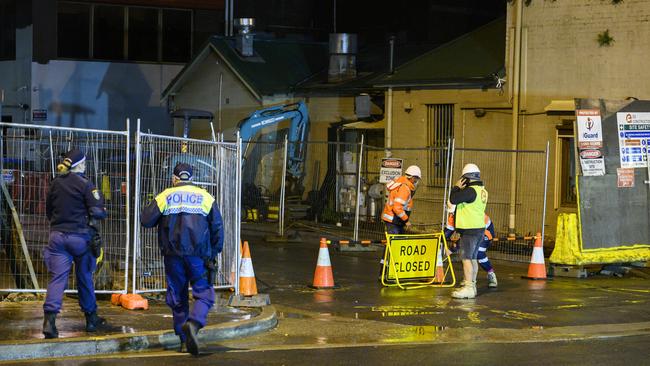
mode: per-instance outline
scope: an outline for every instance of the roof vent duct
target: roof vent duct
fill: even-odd
[[[238,31],[236,37],[236,49],[241,55],[245,57],[249,57],[254,55],[253,40],[253,35],[252,31],[256,21],[252,18],[239,18],[234,20],[234,26]]]
[[[333,33],[329,35],[329,57],[328,82],[334,83],[356,78],[357,74],[356,65],[357,43],[357,34],[341,33]]]

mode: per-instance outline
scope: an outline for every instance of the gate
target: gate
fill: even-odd
[[[151,202],[155,196],[170,186],[173,169],[177,163],[183,162],[192,165],[194,170],[193,183],[205,189],[214,196],[220,207],[224,223],[224,249],[218,257],[218,273],[215,288],[234,288],[238,294],[239,274],[241,203],[239,198],[241,194],[241,142],[233,143],[201,140],[141,133],[139,123],[136,138],[136,158],[134,240],[132,293],[161,292],[166,290],[163,260],[160,254],[157,239],[157,230],[141,228],[139,214],[144,206]]]
[[[0,123],[0,168],[2,175],[0,184],[0,291],[23,292],[45,292],[50,277],[42,257],[42,249],[47,245],[49,236],[49,222],[46,216],[45,201],[50,183],[56,173],[56,165],[60,162],[62,154],[73,148],[78,148],[86,154],[86,175],[102,193],[105,198],[108,217],[100,223],[100,232],[104,241],[104,260],[98,267],[95,277],[95,288],[97,293],[124,293],[127,289],[129,244],[129,142],[128,120],[125,131],[112,131],[4,123]],[[75,276],[71,273],[67,292],[76,292]]]

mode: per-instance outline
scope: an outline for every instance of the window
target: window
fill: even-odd
[[[166,62],[185,62],[190,59],[191,47],[191,12],[178,10],[169,10],[165,9],[163,12],[163,35],[162,60]]]
[[[124,7],[97,5],[94,7],[93,26],[93,58],[105,60],[120,60],[124,59]]]
[[[89,40],[90,34],[89,30],[90,14],[90,6],[84,4],[58,3],[58,56],[65,58],[75,58],[84,59],[89,58]]]
[[[16,7],[15,9],[16,1],[12,0],[0,0],[0,60],[14,60],[16,56],[15,50],[16,48]]]
[[[148,62],[166,62],[183,63],[189,61],[192,52],[193,22],[193,12],[189,10],[164,9],[152,7],[107,5],[99,4],[86,4],[74,2],[60,1],[58,5],[58,57],[73,59],[90,59],[114,61],[126,60]],[[0,60],[2,55],[5,25],[9,29],[8,22],[3,21],[0,26]],[[0,0],[0,20],[3,20],[3,4],[8,0]]]
[[[427,106],[427,143],[430,148],[428,154],[428,176],[426,182],[431,185],[438,186],[444,185],[447,172],[447,148],[450,138],[453,138],[453,128],[454,108],[454,104],[434,104]]]
[[[128,15],[128,56],[129,60],[140,61],[157,61],[159,57],[158,54],[158,15],[159,13],[157,9],[149,8],[129,8]]]
[[[577,202],[576,191],[576,156],[574,140],[573,128],[572,123],[569,127],[566,123],[557,129],[556,149],[556,191],[555,198],[556,208],[561,207],[576,207]]]

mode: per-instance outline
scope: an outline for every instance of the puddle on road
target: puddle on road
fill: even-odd
[[[444,326],[413,326],[399,329],[395,329],[387,331],[386,337],[381,340],[390,343],[408,342],[427,341],[433,341],[438,339],[441,332],[448,328]]]
[[[493,313],[500,314],[505,318],[517,320],[538,320],[546,317],[545,316],[531,313],[527,313],[519,311],[513,310],[504,311],[498,310],[489,310]]]

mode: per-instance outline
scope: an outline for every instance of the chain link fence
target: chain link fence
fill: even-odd
[[[182,162],[192,165],[194,170],[193,177],[194,184],[205,189],[214,196],[220,207],[224,223],[224,249],[218,257],[218,270],[216,288],[234,288],[238,293],[239,273],[241,206],[240,196],[241,192],[241,151],[238,143],[218,142],[140,133],[138,128],[136,139],[136,172],[135,201],[135,241],[134,245],[132,289],[133,293],[154,292],[161,292],[166,290],[164,267],[163,260],[159,250],[156,229],[147,229],[140,226],[139,212],[161,192],[172,185],[171,179],[175,165]]]
[[[44,292],[49,281],[49,275],[42,256],[42,251],[49,241],[49,222],[46,216],[45,201],[50,183],[56,174],[56,165],[62,160],[61,155],[71,149],[78,148],[86,154],[86,175],[101,192],[105,198],[108,217],[100,223],[100,230],[104,243],[104,260],[98,267],[95,277],[95,288],[98,293],[126,292],[128,267],[129,219],[129,147],[128,130],[123,132],[0,123],[0,168],[2,173],[0,215],[0,291],[17,291]],[[67,292],[76,292],[75,276],[71,272]]]
[[[483,179],[490,194],[487,211],[495,224],[498,240],[492,245],[491,256],[512,261],[530,261],[535,233],[543,231],[545,210],[545,198],[548,151],[453,148],[453,140],[442,146],[418,148],[388,148],[370,146],[360,143],[323,142],[313,141],[301,143],[307,152],[302,175],[298,181],[298,190],[281,195],[282,181],[288,171],[282,161],[284,148],[278,141],[262,155],[273,160],[272,168],[264,169],[261,175],[268,181],[274,182],[272,190],[278,192],[273,197],[273,207],[285,207],[284,216],[289,224],[284,226],[280,220],[277,227],[280,234],[285,234],[289,229],[317,231],[334,239],[380,241],[384,238],[385,226],[381,219],[386,193],[384,184],[380,182],[380,169],[382,158],[389,157],[402,160],[402,169],[414,164],[421,168],[423,176],[416,191],[411,221],[416,232],[439,231],[446,219],[446,204],[450,188],[461,175],[462,167],[471,161],[480,167]],[[514,210],[515,223],[514,232],[509,227],[511,209]],[[249,155],[246,160],[249,165],[252,160],[263,161],[261,156]],[[260,204],[269,207],[270,198]],[[515,166],[514,182],[511,173]]]

